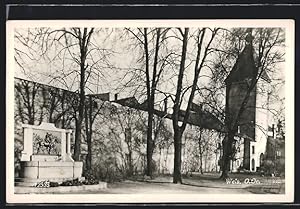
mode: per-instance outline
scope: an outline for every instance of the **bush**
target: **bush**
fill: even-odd
[[[284,161],[277,160],[275,161],[269,160],[265,160],[263,163],[262,170],[265,175],[283,176],[284,176],[285,172],[285,168]]]
[[[61,183],[60,186],[79,186],[83,185],[83,182],[81,181],[77,178],[72,180],[67,180]]]
[[[281,176],[285,176],[285,164],[284,159],[280,159],[282,160],[278,160],[278,162],[276,164],[276,175]]]
[[[116,166],[116,165],[108,161],[109,162],[98,161],[97,163],[93,164],[91,171],[87,171],[86,174],[84,174],[85,177],[91,175],[93,175],[94,179],[97,179],[101,181],[110,182],[108,183],[114,182],[118,182],[123,180],[126,172],[124,170],[123,174]]]
[[[84,174],[85,180],[81,182],[86,185],[90,185],[99,184],[99,180],[96,179],[94,175],[90,173],[86,173],[85,176]]]
[[[59,185],[59,183],[57,182],[50,182],[50,187],[58,187]]]

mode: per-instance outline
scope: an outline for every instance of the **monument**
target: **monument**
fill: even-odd
[[[16,181],[16,185],[21,186],[33,186],[38,182],[45,180],[60,182],[77,178],[81,178],[82,174],[83,162],[76,162],[72,159],[71,152],[71,136],[72,130],[56,128],[54,124],[50,123],[42,123],[38,126],[25,124],[22,125],[24,142],[24,148],[21,154],[21,169],[20,178]]]

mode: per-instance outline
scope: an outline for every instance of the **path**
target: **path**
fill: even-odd
[[[144,182],[132,181],[125,181],[121,182],[109,184],[107,189],[100,190],[96,191],[85,191],[84,194],[198,194],[250,194],[252,193],[244,189],[234,188],[215,188],[195,186],[181,184],[165,183]],[[72,194],[83,193],[78,191]]]

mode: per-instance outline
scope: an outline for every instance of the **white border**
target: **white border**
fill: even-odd
[[[266,19],[254,20],[248,19],[246,20],[40,20],[30,21],[24,20],[6,21],[7,37],[7,43],[6,47],[7,53],[6,82],[6,93],[7,97],[6,104],[6,149],[7,153],[6,182],[6,197],[7,203],[162,203],[167,202],[182,203],[221,202],[225,203],[232,202],[237,202],[241,203],[250,202],[294,202],[294,54],[295,42],[294,38],[295,31],[294,20],[280,19],[276,20]],[[19,27],[60,27],[65,26],[70,27],[74,26],[81,27],[157,27],[214,27],[280,27],[285,28],[286,32],[286,63],[285,61],[286,71],[285,93],[286,99],[286,131],[285,162],[286,168],[285,194],[201,194],[129,194],[100,194],[96,195],[92,194],[65,194],[61,195],[51,194],[32,194],[28,195],[22,194],[14,194],[14,95],[14,28]]]

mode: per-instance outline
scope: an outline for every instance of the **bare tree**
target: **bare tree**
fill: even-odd
[[[191,89],[189,95],[186,109],[182,121],[182,125],[179,125],[180,118],[181,114],[181,106],[183,98],[187,91],[186,88],[184,91],[183,85],[184,73],[186,69],[186,62],[187,50],[189,35],[189,28],[185,28],[184,31],[178,29],[182,36],[182,50],[180,60],[179,72],[177,81],[175,98],[174,101],[172,117],[174,134],[174,164],[173,183],[182,183],[181,172],[181,164],[182,136],[187,124],[196,89],[197,89],[197,86],[200,73],[203,68],[210,50],[211,44],[215,37],[217,33],[218,29],[213,29],[205,28],[197,30],[196,40],[197,46],[197,51],[194,68],[194,72],[192,84],[188,87]],[[204,37],[208,36],[208,42],[204,41]],[[210,31],[210,33],[206,31]]]
[[[146,87],[146,95],[148,118],[147,123],[147,148],[146,152],[147,160],[147,164],[146,175],[152,177],[152,167],[153,161],[152,157],[154,149],[154,145],[157,134],[153,133],[154,108],[155,104],[155,97],[158,84],[162,76],[163,71],[167,64],[167,60],[169,55],[162,55],[161,49],[163,45],[166,40],[166,34],[169,29],[159,28],[150,29],[152,28],[139,28],[135,31],[129,28],[125,29],[131,34],[138,43],[142,52],[142,58],[139,60],[143,62],[142,66],[145,70],[137,70],[143,72],[142,73],[145,77],[144,84]],[[133,81],[134,77],[130,79]]]

